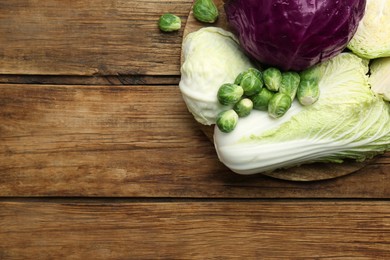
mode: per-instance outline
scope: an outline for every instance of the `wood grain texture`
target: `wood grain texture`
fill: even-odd
[[[90,76],[83,76],[55,75],[0,75],[0,84],[38,84],[61,85],[178,85],[180,80],[179,76],[171,75],[173,76],[167,75],[154,76],[142,75],[120,75]]]
[[[350,175],[331,180],[304,183],[283,181],[261,175],[240,176],[231,172],[219,162],[213,147],[186,109],[178,88],[180,48],[184,28],[177,33],[165,34],[159,32],[156,25],[158,17],[165,12],[172,12],[180,16],[185,25],[192,1],[186,0],[161,1],[83,0],[16,0],[0,2],[0,259],[236,259],[292,259],[296,258],[321,259],[385,259],[389,254],[390,221],[389,202],[382,199],[390,197],[390,158],[387,153],[368,166]],[[302,200],[288,199],[284,201],[274,198],[306,198]],[[360,198],[344,202],[339,198]],[[320,198],[337,198],[328,201]]]
[[[349,202],[268,202],[264,201],[248,202],[167,202],[163,203],[121,202],[114,203],[86,202],[77,203],[64,201],[59,203],[49,202],[0,202],[0,259],[7,259],[232,259],[302,259],[386,259],[390,254],[390,202],[353,203]]]
[[[106,196],[163,197],[268,198],[308,197],[317,198],[390,198],[390,161],[389,154],[378,158],[374,163],[348,176],[330,181],[299,183],[280,181],[259,175],[251,176],[240,176],[231,172],[219,162],[213,146],[199,129],[195,121],[186,109],[177,86],[97,86],[7,85],[0,85],[0,196]]]
[[[160,15],[166,12],[172,12],[182,18],[184,25],[192,2],[188,0],[158,1],[140,0],[134,1],[108,0],[49,0],[45,1],[35,0],[20,0],[16,1],[0,1],[0,65],[0,74],[74,75],[179,75],[180,51],[182,36],[182,31],[167,34],[159,31],[157,24]]]

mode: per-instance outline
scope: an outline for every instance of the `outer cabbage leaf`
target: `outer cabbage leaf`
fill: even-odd
[[[342,53],[330,60],[312,68],[311,73],[319,78],[319,83],[321,94],[320,99],[313,105],[303,107],[296,101],[282,119],[272,119],[265,113],[256,110],[246,118],[241,119],[237,127],[232,133],[226,134],[215,128],[214,135],[215,146],[220,160],[227,166],[234,171],[241,174],[253,174],[313,162],[333,162],[338,163],[347,158],[362,161],[390,149],[390,106],[371,90],[368,81],[368,60],[364,60],[351,53]]]
[[[234,82],[236,76],[243,71],[253,66],[249,60],[244,54],[237,40],[233,34],[220,28],[214,27],[206,27],[190,34],[183,40],[182,53],[184,62],[181,68],[181,79],[179,84],[182,95],[187,107],[199,123],[207,125],[215,124],[216,118],[219,113],[228,108],[222,105],[218,102],[217,95],[218,90],[222,84]]]
[[[384,100],[390,101],[390,57],[386,57],[388,58],[381,58],[373,60],[370,66],[370,73],[369,82],[373,91],[379,94],[379,95],[383,96]]]
[[[349,43],[347,47],[360,57],[371,59],[390,56],[390,0],[367,0],[365,15],[361,21],[355,34]]]

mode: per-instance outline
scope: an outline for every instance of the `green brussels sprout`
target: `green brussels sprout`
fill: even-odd
[[[170,32],[179,30],[181,27],[181,20],[178,16],[168,13],[166,13],[161,16],[158,23],[160,30],[166,32]]]
[[[248,72],[250,72],[254,74],[259,78],[262,79],[262,75],[261,71],[257,70],[259,69],[254,68],[250,68],[249,67]]]
[[[301,81],[305,80],[309,80],[311,79],[317,81],[319,81],[320,77],[321,77],[320,72],[321,71],[315,68],[317,67],[313,67],[308,69],[307,69],[301,72],[300,73],[300,79]]]
[[[263,78],[265,86],[271,91],[278,91],[282,81],[282,74],[280,70],[276,68],[270,67],[263,71]]]
[[[253,103],[253,108],[257,110],[267,111],[268,109],[268,105],[270,100],[274,95],[275,93],[271,91],[270,91],[266,88],[262,88],[260,92],[257,94],[251,97],[251,99]]]
[[[234,105],[233,110],[236,112],[239,117],[244,117],[248,116],[253,108],[253,102],[249,98],[245,98],[243,99],[242,99]]]
[[[283,93],[276,93],[271,99],[269,102],[268,109],[268,113],[271,117],[275,118],[279,118],[283,116],[289,109],[291,106],[292,102],[291,98],[287,95]]]
[[[282,73],[282,79],[281,84],[279,90],[279,92],[286,94],[290,96],[291,100],[294,100],[296,95],[297,91],[300,81],[300,77],[298,73],[294,72],[286,72]]]
[[[233,109],[229,109],[231,110],[224,111],[218,114],[216,121],[216,124],[219,129],[223,132],[228,133],[234,130],[238,122],[238,115]]]
[[[319,99],[320,93],[318,82],[318,81],[311,79],[307,80],[302,80],[299,85],[297,92],[297,97],[299,102],[304,106],[312,105],[313,104]]]
[[[262,77],[259,77],[257,72],[253,70],[248,70],[242,77],[240,85],[244,90],[244,94],[247,96],[251,96],[256,94],[259,93],[263,86],[263,82]]]
[[[195,0],[193,7],[193,14],[195,18],[199,21],[207,23],[214,23],[217,19],[219,15],[218,9],[212,0]]]
[[[234,84],[239,85],[240,85],[243,77],[246,73],[246,71],[244,71],[240,73],[235,79]]]
[[[239,101],[242,97],[244,93],[244,91],[242,87],[238,85],[234,84],[226,83],[221,86],[218,91],[217,96],[219,102],[223,105],[233,105]]]

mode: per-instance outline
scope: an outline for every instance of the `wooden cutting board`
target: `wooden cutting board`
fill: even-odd
[[[287,169],[282,169],[262,174],[279,179],[295,181],[313,181],[330,179],[350,174],[355,172],[361,169],[367,165],[374,162],[376,160],[374,159],[360,163],[353,161],[346,161],[340,164],[330,163],[313,163]],[[190,33],[198,30],[204,27],[211,26],[220,27],[226,30],[230,30],[229,26],[226,19],[226,15],[224,11],[224,0],[214,0],[214,2],[217,6],[219,10],[219,19],[213,24],[207,24],[197,21],[194,17],[192,11],[189,13],[186,25],[185,26],[183,35],[183,39]],[[211,142],[213,142],[213,135],[214,127],[201,125],[199,124],[200,129],[204,132]],[[183,56],[181,56],[181,63],[183,63]]]

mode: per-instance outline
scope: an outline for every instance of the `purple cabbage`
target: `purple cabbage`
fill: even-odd
[[[249,56],[260,63],[270,66],[275,66],[283,70],[289,70],[300,71],[318,63],[329,59],[343,51],[354,34],[360,21],[364,15],[366,0],[227,0],[224,6],[228,22],[232,29],[239,39],[240,43]]]

